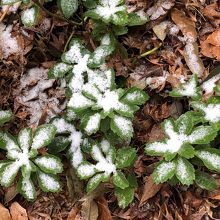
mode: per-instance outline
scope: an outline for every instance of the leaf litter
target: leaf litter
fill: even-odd
[[[188,81],[192,73],[197,74],[201,82],[206,78],[210,71],[216,67],[219,60],[220,43],[219,38],[219,29],[220,19],[219,8],[216,2],[209,4],[203,1],[166,1],[160,0],[147,2],[140,0],[127,0],[131,11],[142,10],[149,15],[150,21],[146,26],[137,28],[135,35],[131,32],[120,38],[120,42],[127,47],[128,57],[123,59],[120,55],[116,54],[109,60],[109,64],[114,66],[117,76],[125,76],[123,83],[129,85],[136,85],[150,92],[153,97],[151,102],[144,105],[138,112],[134,123],[135,135],[133,142],[138,151],[139,158],[134,170],[138,178],[138,187],[135,194],[135,200],[126,210],[120,209],[116,206],[116,199],[111,193],[111,184],[107,185],[108,189],[105,194],[96,192],[90,197],[82,199],[85,194],[82,186],[76,186],[75,182],[73,196],[76,190],[81,201],[72,201],[70,190],[67,186],[71,181],[67,179],[65,174],[60,174],[65,189],[60,193],[54,194],[41,192],[37,200],[33,203],[28,203],[17,196],[7,203],[0,206],[1,213],[6,219],[10,219],[9,214],[15,219],[46,219],[81,219],[83,215],[85,219],[109,219],[113,218],[120,219],[204,219],[219,218],[219,190],[209,194],[204,191],[195,190],[191,186],[187,191],[184,186],[173,187],[166,184],[157,186],[152,183],[150,177],[153,165],[157,162],[156,158],[143,155],[142,144],[149,140],[153,141],[163,139],[164,135],[158,123],[173,114],[178,115],[180,110],[189,107],[183,102],[176,104],[168,97],[166,91],[177,87],[182,83]],[[16,4],[9,8],[4,19],[4,23],[0,23],[0,54],[1,58],[0,69],[0,80],[1,92],[1,107],[6,109],[10,107],[17,117],[13,120],[14,128],[9,128],[15,133],[27,123],[34,127],[41,123],[49,120],[53,115],[62,114],[66,104],[64,89],[65,82],[52,80],[47,78],[47,70],[50,66],[50,62],[57,59],[65,47],[64,43],[71,32],[67,23],[52,19],[44,15],[45,25],[41,27],[37,26],[35,30],[24,29],[15,18],[13,24],[6,21],[18,10]],[[215,85],[219,84],[219,73],[201,84],[206,96],[212,94]],[[78,27],[73,32],[84,39],[89,46],[91,39],[87,39],[88,29],[83,33]],[[158,46],[162,41],[162,46],[154,52],[141,59],[135,59],[141,54]],[[48,47],[44,36],[53,38],[53,42]],[[4,197],[6,189],[1,189],[0,195]],[[201,31],[205,26],[209,27],[202,35]],[[0,11],[1,15],[7,8],[3,7]],[[35,37],[34,48],[33,47],[33,36]],[[4,44],[6,38],[11,40]],[[216,173],[215,178],[220,179]],[[51,31],[41,31],[46,29]]]

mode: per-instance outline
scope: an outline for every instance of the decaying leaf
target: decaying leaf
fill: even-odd
[[[153,182],[153,180],[152,176],[148,176],[150,177],[146,178],[145,187],[144,185],[144,190],[139,206],[141,206],[156,194],[161,188],[162,184],[158,184],[158,185]]]
[[[98,218],[98,207],[96,202],[92,199],[88,199],[86,200],[82,203],[82,207],[81,211],[82,219],[91,220],[97,220]]]
[[[220,27],[213,32],[213,33],[208,36],[206,40],[202,41],[201,42],[201,51],[203,55],[207,57],[214,58],[219,61],[220,61]]]
[[[23,207],[18,204],[20,203],[15,202],[11,204],[10,209],[10,213],[12,217],[12,220],[28,220],[27,212],[26,211]]]
[[[11,217],[8,209],[6,209],[0,202],[0,219],[3,220],[11,220]]]
[[[152,7],[148,9],[147,14],[149,15],[151,20],[155,20],[167,14],[168,12],[173,6],[175,2],[176,1],[170,0],[158,0]]]
[[[112,219],[111,213],[109,209],[107,200],[103,197],[105,196],[101,196],[96,199],[98,205],[99,211],[99,219],[109,220],[113,220]]]

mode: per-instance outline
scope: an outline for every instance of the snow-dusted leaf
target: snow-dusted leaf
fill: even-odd
[[[124,189],[128,187],[129,185],[129,183],[125,176],[121,171],[118,171],[113,174],[113,179],[112,179],[115,186],[119,188]]]
[[[48,173],[54,174],[61,173],[63,170],[63,166],[61,161],[60,158],[56,157],[52,155],[44,155],[46,156],[41,156],[36,158],[33,160],[34,162],[43,172]]]
[[[197,42],[192,42],[188,41],[185,46],[184,50],[184,54],[185,60],[187,65],[191,71],[193,73],[198,75],[198,77],[201,77],[205,69],[204,65],[200,57],[199,58],[199,53],[198,46]]]
[[[31,201],[35,200],[36,196],[36,191],[33,183],[31,179],[29,178],[22,178],[20,182],[18,184],[18,190],[23,196],[25,198],[29,201]]]
[[[77,11],[79,3],[78,4],[78,0],[60,0],[58,1],[58,5],[59,5],[62,12],[66,18],[69,18]]]
[[[90,99],[94,100],[98,100],[97,99],[101,94],[99,90],[95,85],[87,83],[87,84],[84,85],[82,89],[82,93],[87,97]]]
[[[205,93],[205,95],[211,95],[215,90],[217,93],[218,89],[217,89],[218,87],[220,92],[220,85],[217,85],[220,80],[220,73],[218,69],[217,68],[219,67],[216,67],[216,69],[212,70],[208,77],[214,72],[215,74],[215,71],[218,71],[217,74],[216,74],[210,78],[204,81],[201,86],[203,90]]]
[[[0,110],[0,126],[9,121],[12,119],[12,112],[9,110],[5,110],[7,111]]]
[[[139,10],[141,11],[130,13],[128,15],[128,20],[127,25],[130,26],[135,26],[142,25],[149,21],[149,18],[147,14],[142,10]]]
[[[19,2],[19,0],[1,0],[0,3],[0,5],[12,5],[17,2]]]
[[[193,165],[185,159],[180,157],[177,159],[176,172],[176,176],[182,184],[188,185],[192,184],[195,178],[195,171]]]
[[[37,6],[33,6],[33,7],[27,9],[23,11],[22,15],[21,16],[21,20],[24,25],[28,27],[31,27],[37,24],[38,14],[39,16],[39,10]]]
[[[50,124],[45,124],[40,126],[36,129],[32,144],[31,148],[34,149],[39,149],[43,147],[48,145],[51,142],[55,135],[56,131],[56,129],[54,125]]]
[[[200,171],[196,171],[195,176],[195,182],[200,188],[208,190],[212,190],[216,189],[217,185],[215,179],[210,175],[209,175],[206,173]]]
[[[176,162],[174,161],[165,162],[167,161],[161,161],[163,162],[159,162],[155,169],[153,173],[153,178],[155,183],[157,184],[165,182],[169,179],[170,179],[174,176],[176,168]]]
[[[90,113],[92,114],[88,114],[84,115],[82,119],[81,120],[81,125],[82,127],[88,135],[90,135],[97,132],[98,131],[100,126],[101,116],[99,113]]]
[[[212,123],[216,123],[220,122],[220,103],[210,103],[206,104],[202,102],[191,102],[192,107],[198,110],[199,110],[204,113],[204,117],[206,121],[208,121]]]
[[[157,142],[147,143],[145,149],[146,154],[153,156],[159,156],[166,152],[167,150],[167,145],[166,141],[159,141],[161,142]]]
[[[208,169],[213,170],[219,172],[220,172],[220,150],[212,148],[207,148],[203,150],[200,150],[196,151],[196,156],[202,160],[204,164]]]
[[[114,115],[113,119],[111,121],[110,126],[112,131],[121,137],[126,139],[130,139],[133,135],[133,130],[132,123],[131,119],[117,115]]]
[[[124,189],[118,188],[115,189],[115,194],[117,198],[119,207],[124,208],[125,208],[133,201],[134,197],[134,188],[128,187]]]
[[[32,129],[30,128],[25,128],[21,130],[18,135],[18,141],[20,148],[24,151],[29,149],[31,145],[32,141]]]
[[[121,168],[119,169],[130,167],[134,162],[136,158],[136,150],[133,148],[127,147],[125,148],[121,148],[117,151],[116,160],[116,164],[117,168]]]
[[[190,134],[192,130],[194,125],[193,120],[193,114],[190,113],[192,112],[188,112],[184,114],[179,117],[175,122],[176,127],[179,132],[179,133]]]
[[[71,65],[63,63],[64,62],[62,62],[55,64],[48,72],[48,77],[49,79],[58,78],[64,77],[66,73],[69,73],[67,72],[71,71],[72,67]]]
[[[170,96],[175,97],[184,97],[182,96],[192,97],[194,99],[200,99],[201,97],[201,92],[200,87],[197,87],[198,82],[198,78],[196,74],[195,74],[193,75],[192,75],[188,82],[184,83],[178,88],[172,90],[169,94]]]
[[[91,178],[89,180],[87,184],[86,191],[89,192],[93,191],[100,183],[108,180],[108,176],[107,176],[104,174],[97,174],[95,175]]]
[[[57,192],[61,190],[61,185],[58,179],[55,175],[51,174],[47,174],[43,172],[39,171],[38,170],[37,174],[40,188],[45,192]]]
[[[11,185],[15,178],[20,168],[20,164],[17,162],[12,162],[10,163],[9,163],[5,165],[1,168],[0,177],[0,184],[5,187],[7,187]]]
[[[71,142],[67,137],[60,136],[56,136],[58,137],[55,137],[51,143],[47,146],[49,154],[50,153],[55,154],[59,153],[67,148],[67,146],[69,146]]]
[[[8,133],[6,133],[0,132],[0,139],[3,143],[3,144],[2,148],[6,150],[7,150],[7,158],[10,159],[16,159],[17,157],[17,155],[20,151],[20,149],[14,137]]]
[[[134,87],[130,88],[122,98],[121,101],[122,101],[129,104],[136,105],[141,105],[145,103],[149,98],[149,97],[145,92],[138,88]]]
[[[87,98],[83,95],[79,93],[74,93],[71,97],[68,103],[68,107],[72,108],[73,110],[77,112],[77,111],[81,111],[88,108],[93,106],[94,102],[91,100]]]
[[[82,162],[84,163],[81,163],[77,169],[77,175],[82,179],[87,179],[95,174],[96,170],[94,165],[90,163],[86,162]]]
[[[207,144],[211,142],[217,135],[217,131],[211,126],[198,126],[200,127],[196,127],[188,137],[190,143],[195,144]]]

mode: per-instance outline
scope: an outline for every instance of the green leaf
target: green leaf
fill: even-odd
[[[50,153],[55,154],[60,153],[60,152],[65,150],[67,147],[68,146],[69,146],[71,142],[67,137],[63,136],[58,136],[54,138],[51,143],[47,146],[49,154]]]
[[[113,25],[113,27],[112,28],[116,36],[117,35],[118,36],[126,34],[128,32],[128,28],[124,26],[119,26]]]
[[[79,3],[78,4],[78,0],[60,0],[58,1],[58,5],[59,5],[62,12],[66,18],[69,18],[77,11]]]
[[[212,148],[206,148],[208,149],[200,150],[196,151],[196,156],[203,161],[204,164],[208,169],[213,170],[219,172],[220,172],[220,150]]]
[[[96,12],[96,10],[92,9],[93,10],[89,10],[84,13],[84,17],[89,17],[93,19],[98,20],[100,19],[100,17]]]
[[[11,120],[13,116],[11,111],[9,110],[5,110],[7,111],[0,110],[0,126],[1,126],[5,123]]]
[[[88,162],[83,162],[78,166],[77,171],[77,175],[78,175],[80,179],[87,179],[91,177],[95,174],[96,170],[94,165]]]
[[[124,208],[125,208],[133,201],[134,197],[134,188],[133,188],[128,187],[124,189],[118,188],[115,189],[115,194],[117,198],[119,206],[119,207]]]
[[[215,92],[220,93],[220,85],[217,85],[214,89]]]
[[[56,127],[54,125],[50,124],[45,124],[40,126],[36,129],[32,144],[31,148],[34,149],[39,149],[48,145],[52,141],[55,136],[56,131]]]
[[[137,157],[136,152],[137,151],[133,148],[128,147],[124,148],[120,148],[117,152],[116,160],[115,163],[117,167],[118,168],[120,169],[130,167],[134,162]]]
[[[188,112],[184,114],[179,117],[175,122],[176,127],[179,133],[190,134],[192,130],[194,125],[193,120],[193,114],[190,113],[192,112]]]
[[[32,141],[32,129],[30,128],[25,128],[21,130],[18,135],[18,141],[20,148],[24,151],[29,149],[31,145]]]
[[[140,12],[133,13],[129,13],[128,16],[128,20],[127,25],[130,26],[135,26],[142,25],[149,21],[149,17],[142,11],[138,11]]]
[[[113,16],[112,23],[115,25],[121,26],[125,26],[127,24],[128,20],[128,16],[125,5],[124,7],[124,11],[120,11],[114,14]]]
[[[128,118],[117,115],[114,115],[114,116],[110,123],[111,130],[119,136],[124,139],[129,139],[133,136],[133,132],[132,121]]]
[[[0,179],[0,184],[5,187],[9,187],[11,185],[15,178],[20,168],[20,164],[17,162],[12,162],[10,163],[9,163],[5,165],[1,168]]]
[[[94,134],[95,133],[99,130],[101,118],[101,115],[98,113],[89,113],[85,115],[84,115],[81,120],[81,126],[85,131],[88,135]]]
[[[94,102],[83,95],[79,93],[76,93],[72,94],[70,101],[68,103],[68,107],[71,107],[76,113],[91,107],[94,105]]]
[[[90,179],[87,184],[86,191],[89,192],[93,191],[101,182],[107,181],[107,180],[109,176],[106,176],[106,175],[102,173],[101,175],[100,173],[95,175],[91,178]]]
[[[29,160],[24,164],[22,165],[21,170],[22,176],[25,178],[30,178],[31,172],[35,172],[37,168],[36,167],[33,163],[33,162]]]
[[[43,172],[39,171],[38,170],[37,174],[39,185],[41,189],[45,192],[57,192],[61,190],[61,185],[58,179],[58,177],[52,174],[47,174]]]
[[[174,176],[176,169],[176,162],[174,161],[165,162],[167,161],[162,161],[160,162],[159,162],[155,169],[153,173],[153,179],[156,184],[162,183],[168,181],[166,180],[170,179]]]
[[[217,185],[215,179],[210,175],[209,175],[206,173],[200,171],[196,171],[195,181],[198,186],[203,189],[209,190],[213,190],[217,188]]]
[[[194,179],[195,179],[195,171],[193,165],[185,159],[180,157],[179,157],[177,161],[176,171],[176,175],[179,180],[182,184],[188,185],[192,184]]]
[[[127,188],[129,185],[129,183],[125,176],[121,171],[118,171],[114,173],[113,176],[113,182],[115,186],[120,188],[123,189]]]
[[[199,100],[201,97],[201,91],[200,87],[197,87],[198,82],[198,78],[196,74],[192,75],[189,81],[185,83],[181,84],[182,85],[178,88],[172,90],[169,95],[173,97],[181,97],[186,96],[191,97],[196,100]]]
[[[21,16],[21,20],[24,25],[24,26],[29,27],[35,26],[37,24],[38,20],[39,12],[39,8],[37,6],[33,6],[33,7],[27,9],[23,11],[22,15]]]
[[[48,173],[54,174],[61,173],[63,170],[63,166],[61,161],[60,158],[57,157],[52,155],[47,155],[43,156],[40,156],[33,160],[34,162],[43,172]]]
[[[97,5],[97,0],[84,0],[83,3],[86,8],[95,8]]]
[[[192,145],[186,143],[184,144],[183,144],[179,152],[178,151],[179,155],[180,155],[185,158],[188,159],[193,158],[195,154],[195,150]]]
[[[19,182],[17,186],[19,192],[23,197],[29,201],[34,201],[36,198],[36,191],[33,183],[30,178],[22,178]]]
[[[49,79],[58,78],[64,77],[66,73],[69,73],[67,72],[71,71],[72,67],[71,65],[63,63],[63,62],[59,63],[58,63],[53,66],[48,72],[48,77]]]
[[[146,94],[147,93],[143,91],[138,88],[134,87],[133,87],[129,89],[121,99],[121,101],[122,101],[131,105],[141,105],[145,103],[149,98],[150,97]]]
[[[207,144],[211,142],[217,135],[217,133],[215,129],[211,126],[198,126],[200,127],[196,127],[192,132],[191,135],[188,136],[189,142],[192,144]]]

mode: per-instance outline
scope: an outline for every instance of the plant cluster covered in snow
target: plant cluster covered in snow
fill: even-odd
[[[62,55],[62,62],[56,64],[49,72],[49,77],[62,77],[66,75],[70,78],[68,85],[68,90],[70,97],[68,104],[69,111],[73,111],[76,116],[81,119],[81,128],[89,135],[96,133],[100,128],[102,123],[105,123],[107,127],[105,131],[111,130],[122,138],[125,139],[129,139],[133,136],[132,119],[135,112],[139,109],[138,105],[145,103],[148,98],[145,92],[137,88],[133,88],[126,90],[120,88],[116,88],[114,71],[112,69],[108,69],[103,63],[106,56],[112,52],[111,36],[105,35],[102,40],[100,46],[92,53],[83,47],[81,43],[78,39],[73,39],[70,44],[69,50]]]
[[[51,142],[54,137],[56,130],[55,126],[47,124],[49,125],[43,125],[38,127],[34,133],[34,135],[31,128],[25,128],[20,131],[17,138],[14,137],[8,133],[4,132],[0,132],[0,146],[3,150],[7,151],[5,160],[1,160],[0,165],[0,185],[7,187],[11,185],[17,176],[20,178],[17,184],[18,191],[28,200],[34,200],[36,197],[36,192],[33,181],[32,181],[34,177],[37,177],[38,182],[41,189],[46,192],[55,192],[60,191],[61,187],[60,183],[56,174],[61,173],[63,170],[62,162],[59,158],[49,154],[43,155],[37,155],[39,154],[38,150],[43,147],[47,146]],[[21,171],[21,175],[18,175],[19,171]]]

